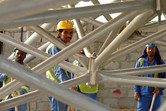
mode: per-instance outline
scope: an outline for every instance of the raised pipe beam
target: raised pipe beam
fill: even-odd
[[[106,76],[111,75],[109,76],[114,75],[125,75],[134,76],[141,75],[152,74],[157,73],[166,72],[166,65],[165,64],[163,65],[151,66],[147,67],[133,68],[126,69],[116,70],[104,70],[98,71],[104,75],[108,75]]]
[[[40,26],[36,25],[37,26],[29,26],[29,27],[43,37],[52,43],[55,44],[58,48],[63,49],[68,46],[65,45],[65,44],[56,37],[42,28]],[[88,65],[87,60],[85,61],[84,61],[78,56],[81,54],[75,54],[73,55],[74,59],[78,60],[84,67],[85,68],[87,68],[87,63]],[[88,59],[87,57],[86,59]]]
[[[121,24],[125,23],[126,20],[127,22],[127,20],[132,18],[138,14],[138,12],[136,11],[135,11],[128,13],[124,13],[120,15],[114,19],[113,19],[107,23],[98,28],[94,31],[87,35],[83,38],[78,40],[77,41],[66,48],[62,50],[60,51],[62,52],[60,52],[46,60],[47,61],[44,61],[38,65],[33,68],[36,72],[43,73],[59,63],[74,53],[77,52],[87,45],[91,43],[91,42],[96,40],[98,38],[102,37],[102,34],[106,32],[107,30],[111,30],[113,28],[117,27]]]
[[[12,76],[16,78],[18,80],[26,84],[34,87],[39,89],[40,90],[44,93],[49,95],[55,98],[64,103],[69,104],[81,110],[90,111],[110,111],[112,110],[108,107],[88,97],[78,93],[72,90],[67,89],[66,87],[48,79],[43,76],[40,75],[34,72],[29,69],[28,69],[21,65],[8,60],[1,56],[0,57],[0,67],[1,71],[6,73],[10,76]],[[18,74],[21,72],[23,74]],[[11,68],[10,69],[10,70],[7,69]],[[74,98],[76,99],[73,99]]]
[[[116,75],[107,76],[109,75],[102,75],[100,72],[99,76],[100,80],[99,79],[99,83],[110,83],[121,84],[136,85],[146,86],[157,87],[161,87],[166,88],[166,79],[157,78],[139,77],[132,76]]]
[[[33,33],[24,43],[30,45],[31,45],[41,38],[37,33]],[[47,23],[49,24],[42,24],[44,25],[40,26],[46,30],[48,30],[52,27],[53,27],[54,24],[53,24]],[[12,54],[7,58],[10,59],[12,60],[14,56],[12,55],[15,53]]]
[[[152,43],[156,44],[157,44],[157,45],[166,47],[166,42],[161,40],[157,40]],[[134,35],[132,39],[133,40],[139,40],[144,38],[145,37],[139,36]]]
[[[0,24],[0,29],[10,28],[15,27],[31,25],[34,25],[44,23],[53,22],[57,22],[61,20],[66,20],[84,18],[99,15],[111,13],[122,12],[128,12],[132,10],[132,11],[137,10],[154,9],[155,9],[155,4],[153,0],[142,0],[140,1],[134,1],[117,3],[105,4],[93,6],[84,7],[76,8],[64,9],[56,10],[52,10],[45,13],[28,17],[14,20],[1,23]]]
[[[81,18],[81,20],[82,20],[96,26],[100,26],[104,24],[103,23],[96,20],[92,18]]]
[[[114,40],[118,33],[120,29],[116,28],[117,29],[113,29],[109,34],[102,46],[99,51],[97,55],[98,55],[103,52],[106,47]]]
[[[112,18],[109,14],[105,14],[103,15],[107,21],[111,20]],[[99,4],[101,3],[97,0],[91,0],[93,4],[96,4],[94,5]]]
[[[76,3],[80,1],[80,0],[51,0],[42,1],[38,0],[27,0],[29,1],[25,0],[4,0],[0,2],[0,17],[1,15],[0,21],[3,22],[1,21],[6,21],[15,19],[24,17],[36,14],[47,11],[49,8],[53,7],[57,7],[70,3]]]
[[[23,95],[18,96],[4,101],[0,102],[0,110],[3,111],[10,108],[15,107],[17,105],[19,105],[30,102],[31,101],[33,101],[39,98],[43,97],[43,94],[40,92],[36,90],[37,91],[34,91],[27,93]]]
[[[81,23],[79,19],[74,19],[73,21],[75,25],[79,39],[80,39],[85,36],[85,32],[84,31]],[[90,57],[92,54],[92,53],[89,46],[86,47],[82,49],[84,50],[86,56],[90,58]]]
[[[26,50],[24,51],[32,54],[33,54],[37,57],[39,57],[44,60],[52,56],[48,54],[47,54],[42,51],[38,50],[35,48],[31,46],[25,44],[12,38],[12,37],[7,36],[9,35],[0,34],[0,40],[3,42],[16,46],[21,50]],[[62,61],[64,62],[58,64],[58,66],[63,68],[64,69],[68,70],[68,71],[78,75],[82,74],[81,75],[85,73],[87,70],[84,68],[79,67],[65,61]],[[15,80],[13,81],[6,86],[5,86],[1,88],[0,89],[0,98],[3,98],[5,94],[6,95],[8,95],[9,94],[17,89],[23,85],[18,81]],[[32,70],[37,70],[34,68],[32,68]],[[45,72],[40,72],[40,71],[39,69],[39,73],[43,73]],[[6,87],[11,86],[8,88]],[[9,91],[10,90],[12,91]]]
[[[44,95],[43,94],[43,93],[38,90],[34,90],[36,91],[33,91],[29,93],[22,95],[18,96],[15,98],[10,99],[6,101],[0,102],[0,110],[5,110],[5,109],[13,107],[19,105],[26,103],[28,103],[28,102],[38,98]],[[89,73],[87,73],[85,74],[80,76],[76,78],[68,80],[62,83],[59,84],[63,85],[67,87],[70,87],[80,84],[87,82],[88,82],[89,78]],[[10,89],[9,87],[8,89]],[[49,96],[48,94],[47,96]]]
[[[100,67],[101,64],[110,57],[111,57],[110,55],[114,52],[119,45],[123,42],[137,29],[142,25],[144,24],[146,19],[153,14],[153,11],[151,10],[149,11],[147,11],[141,14],[134,18],[126,28],[113,40],[101,54],[97,57],[95,61],[96,67]]]
[[[3,43],[7,43],[14,46],[17,46],[17,48],[33,55],[42,59],[43,60],[45,60],[49,58],[50,57],[52,56],[48,54],[33,47],[29,45],[28,45],[16,40],[13,38],[7,35],[3,34],[0,33],[0,41],[5,42]],[[68,70],[68,71],[78,75],[81,75],[85,73],[86,72],[88,71],[84,68],[80,67],[79,67],[65,61],[61,62],[63,63],[58,64],[58,66],[64,68],[62,69]]]
[[[166,29],[162,29],[164,30],[161,30],[155,33],[148,36],[147,37],[140,40],[136,42],[121,49],[115,52],[110,55],[111,58],[106,61],[102,66],[103,66],[109,63],[117,58],[124,56],[124,55],[129,53],[137,49],[142,46],[144,46],[149,43],[159,39],[166,36]]]
[[[48,59],[46,59],[48,60],[41,63],[41,64],[35,67],[35,69],[37,69],[41,71],[42,72],[43,72],[58,64],[59,63],[69,57],[73,54],[77,52],[86,46],[90,44],[98,39],[102,37],[102,34],[113,28],[117,27],[121,24],[137,15],[139,13],[136,11],[134,11],[130,13],[124,13],[120,15],[114,19],[113,19],[107,23],[96,29],[92,32],[88,34],[84,37],[83,38],[78,40],[64,49],[59,52]],[[42,69],[41,67],[42,65]]]
[[[36,57],[30,54],[28,54],[24,60],[25,63],[28,63]],[[48,42],[44,44],[40,47],[38,49],[42,51],[45,51],[48,46],[50,43],[51,42]]]

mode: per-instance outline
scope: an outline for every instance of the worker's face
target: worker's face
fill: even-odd
[[[26,53],[20,50],[16,50],[14,54],[15,60],[17,63],[23,64],[23,60],[25,59],[26,55]]]
[[[156,47],[147,47],[146,50],[148,56],[150,57],[154,57],[156,52]]]
[[[63,42],[66,43],[70,42],[73,36],[73,29],[64,29],[63,32],[58,32],[58,34]]]

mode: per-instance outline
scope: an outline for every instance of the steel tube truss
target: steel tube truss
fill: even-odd
[[[46,23],[51,22],[57,22],[60,20],[72,19],[77,18],[83,18],[88,17],[101,15],[105,13],[105,14],[112,13],[124,12],[134,10],[138,10],[153,9],[155,8],[155,4],[154,4],[153,0],[143,0],[139,1],[134,1],[119,3],[114,3],[102,5],[92,6],[80,8],[76,8],[66,9],[48,11],[48,12],[41,14],[28,17],[18,19],[1,23],[0,24],[0,29],[15,27],[21,26],[32,25],[40,24],[44,22]]]
[[[142,26],[145,24],[149,24],[148,22],[157,15],[159,7],[155,0],[137,0],[121,2],[102,4],[97,0],[92,0],[93,6],[75,7],[74,4],[81,0],[49,0],[45,1],[33,0],[26,1],[18,0],[6,0],[0,3],[0,12],[1,18],[0,29],[4,30],[7,28],[22,26],[29,26],[34,32],[24,43],[20,42],[5,34],[0,34],[0,41],[11,45],[31,54],[25,61],[30,62],[33,57],[38,57],[43,61],[30,70],[18,64],[6,59],[0,55],[0,72],[3,72],[17,79],[0,89],[0,99],[16,90],[20,87],[25,84],[29,85],[37,90],[29,93],[0,103],[0,110],[4,110],[17,105],[28,102],[44,95],[54,97],[58,100],[71,105],[81,110],[88,111],[111,111],[113,110],[104,105],[69,89],[68,88],[79,84],[87,82],[91,84],[110,83],[121,84],[140,85],[162,87],[166,87],[166,79],[152,78],[145,78],[137,77],[137,75],[143,75],[151,73],[155,73],[166,72],[166,65],[155,66],[151,67],[138,68],[115,70],[103,70],[104,66],[118,58],[125,55],[150,42],[153,42],[162,46],[166,46],[160,39],[166,35],[166,29],[162,29],[155,33],[141,39],[137,37],[133,37],[133,41],[135,38],[137,41],[117,51],[116,48],[129,38],[134,31],[138,29],[146,29],[152,26],[156,26],[156,24]],[[48,30],[61,20],[67,20],[69,19],[74,19],[76,30],[80,38],[70,45],[65,45],[53,36]],[[68,71],[78,75],[78,77],[58,84],[53,81],[51,81],[42,75],[49,69],[56,65]],[[108,34],[108,36],[95,57],[88,46],[102,38],[104,34]],[[53,43],[61,49],[61,51],[53,56],[52,56],[42,51],[45,50],[49,43]],[[85,23],[90,23],[94,25],[98,27],[86,35],[80,21],[82,19]],[[83,67],[85,68],[79,67],[65,61],[65,59],[72,56],[85,66]],[[41,37],[46,39],[49,42],[38,48],[32,47],[32,44],[41,38]],[[109,21],[104,23],[91,18],[95,18],[101,15],[103,15]],[[88,56],[83,56],[77,53],[82,49],[88,47]],[[161,11],[165,12],[165,8],[166,6],[164,0],[161,0]],[[119,33],[121,27],[129,21],[131,21],[124,30]],[[121,13],[118,17],[113,18],[108,14],[113,13]],[[67,5],[69,6],[73,5],[73,8],[59,8],[63,5]],[[165,106],[164,102],[160,111],[164,111]],[[18,7],[15,7],[16,4],[23,4]],[[158,21],[162,24],[165,24],[165,21]],[[12,55],[7,59],[12,59],[14,55]],[[55,10],[47,10],[50,8],[55,8]]]
[[[110,111],[110,108],[107,107],[96,101],[91,99],[88,97],[71,90],[68,89],[63,86],[61,86],[58,84],[34,72],[33,72],[30,70],[19,64],[14,63],[11,61],[5,59],[4,57],[0,56],[0,67],[1,71],[8,73],[11,76],[13,76],[18,80],[22,82],[31,86],[32,87],[38,88],[46,94],[50,95],[67,104],[69,104],[79,109],[81,109],[87,111]],[[81,107],[81,104],[84,104],[88,107]],[[74,96],[77,96],[77,99],[72,99],[76,97]],[[19,73],[21,72],[22,74],[20,75]],[[10,68],[10,70],[6,69],[9,68]]]

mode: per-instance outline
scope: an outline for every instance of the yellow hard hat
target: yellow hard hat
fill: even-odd
[[[57,29],[55,30],[64,29],[74,29],[73,24],[71,21],[66,20],[64,21],[60,21],[57,26]]]

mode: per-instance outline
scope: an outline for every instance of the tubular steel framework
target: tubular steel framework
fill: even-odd
[[[160,20],[161,13],[166,14],[166,0],[118,0],[118,2],[113,1],[107,4],[100,4],[100,2],[96,0],[91,0],[94,6],[74,7],[81,0],[48,0],[44,1],[38,0],[2,0],[0,3],[0,29],[5,30],[8,28],[12,28],[24,26],[31,28],[35,33],[30,36],[24,43],[16,40],[9,36],[4,34],[0,34],[0,41],[7,43],[24,51],[30,54],[25,60],[27,62],[31,61],[35,56],[43,60],[42,62],[31,69],[31,70],[9,60],[13,58],[13,54],[7,59],[0,55],[0,72],[3,72],[17,79],[0,89],[0,96],[1,100],[5,96],[16,90],[24,84],[26,84],[37,89],[34,91],[0,103],[0,110],[4,110],[30,101],[40,97],[43,95],[52,96],[63,102],[85,111],[113,111],[110,108],[100,103],[71,90],[65,87],[71,87],[83,83],[88,82],[91,84],[102,83],[106,82],[111,83],[152,86],[161,87],[166,87],[166,83],[164,79],[154,78],[146,78],[136,77],[136,75],[144,75],[153,72],[153,73],[166,72],[166,65],[156,66],[146,68],[128,69],[115,71],[111,70],[102,70],[102,68],[110,62],[135,50],[139,47],[143,46],[150,42],[154,42],[163,46],[166,46],[166,44],[159,40],[161,38],[166,36],[166,29],[163,29],[153,34],[143,38],[139,37],[132,38],[137,40],[137,42],[131,44],[117,51],[116,50],[117,47],[130,37],[135,30],[156,26],[157,24],[145,25],[155,17],[158,16],[159,20],[158,21],[159,25],[166,22]],[[56,25],[60,20],[69,20],[73,19],[79,39],[68,46],[59,41],[55,36],[48,32],[49,29]],[[49,69],[56,65],[68,71],[78,75],[79,77],[66,81],[60,84],[51,81],[39,74],[44,74]],[[103,44],[97,55],[94,55],[88,46],[101,38],[104,33],[108,33],[108,37]],[[47,55],[44,51],[50,42],[62,49],[61,51],[53,56]],[[84,68],[75,66],[73,64],[63,61],[67,58],[72,56],[74,60],[76,59],[84,65]],[[47,43],[37,49],[37,48],[31,46],[33,43],[40,39],[41,36],[47,40]],[[87,34],[85,34],[83,27],[86,23],[90,23],[96,26],[97,28]],[[109,21],[105,23],[98,22],[95,18],[102,15]],[[128,21],[130,21],[126,28],[118,35],[120,28]],[[76,53],[84,48],[86,55],[86,57]],[[122,13],[114,19],[109,14],[114,13]],[[160,111],[166,111],[165,102],[160,109]],[[55,10],[47,10],[52,7]],[[67,8],[61,8],[63,7],[69,7]],[[40,26],[39,24],[44,24]]]

